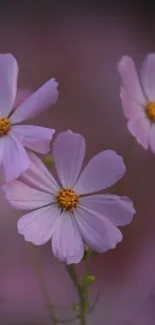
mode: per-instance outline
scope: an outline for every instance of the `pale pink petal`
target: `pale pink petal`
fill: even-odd
[[[150,147],[153,153],[154,152],[155,154],[155,124],[152,124],[150,132]]]
[[[84,241],[93,249],[101,253],[107,251],[107,250],[115,248],[117,243],[119,243],[122,239],[122,235],[119,229],[108,219],[89,209],[85,207],[80,207],[75,210],[74,215],[75,213],[75,218],[79,228]]]
[[[17,92],[13,108],[14,111],[17,107],[18,109],[18,106],[22,104],[25,100],[29,98],[32,93],[32,91],[29,91],[31,90],[24,88],[20,88],[22,89],[17,89]]]
[[[128,119],[137,119],[139,117],[143,117],[145,116],[144,107],[140,105],[140,104],[133,100],[129,92],[123,87],[121,87],[120,97],[121,97],[124,113],[125,117]]]
[[[24,182],[31,186],[41,190],[55,195],[60,189],[59,185],[57,183],[52,175],[45,166],[42,162],[34,153],[30,152],[28,152],[28,156],[31,162],[28,170],[20,176],[20,179]]]
[[[137,101],[139,104],[144,105],[145,105],[146,101],[146,99],[143,93],[136,70],[134,63],[131,57],[127,56],[123,56],[119,62],[118,65],[118,72],[119,72],[122,79],[122,82],[125,88],[129,93],[132,99]]]
[[[61,216],[53,234],[52,241],[52,247],[54,255],[61,261],[67,263],[65,264],[79,263],[81,260],[84,254],[84,244],[81,236],[75,221],[74,215],[70,212],[63,212]]]
[[[11,205],[18,209],[27,210],[37,209],[50,204],[54,202],[55,200],[54,196],[45,192],[34,189],[31,187],[18,180],[15,180],[3,186],[3,191],[4,189],[6,199],[10,202]]]
[[[58,175],[63,186],[64,187],[73,187],[79,175],[82,165],[85,154],[85,141],[84,137],[79,134],[73,132],[69,130],[64,132],[63,132],[58,135],[54,143],[53,150],[53,156],[57,171]]]
[[[155,101],[155,54],[153,53],[149,54],[148,54],[145,59],[142,66],[141,77],[144,90],[145,94],[146,94],[149,101]]]
[[[42,245],[48,242],[51,238],[55,230],[57,222],[60,217],[60,209],[58,209],[56,205],[49,205],[51,206],[44,207],[29,213],[25,215],[19,219],[17,224],[18,230],[18,232],[24,236],[25,240],[31,242],[36,245]]]
[[[136,137],[138,143],[142,145],[145,149],[148,149],[149,143],[149,139],[151,124],[151,123],[146,117],[144,118],[140,118],[136,120],[130,120],[128,123],[128,129],[133,136]]]
[[[107,194],[103,195],[102,194],[100,195],[94,195],[80,198],[80,206],[82,206],[86,207],[94,213],[95,213],[99,214],[102,219],[102,216],[109,219],[114,225],[119,226],[123,226],[130,223],[132,220],[135,213],[135,209],[134,209],[132,201],[127,197],[120,197],[115,195],[111,195]]]
[[[18,66],[16,59],[10,54],[0,54],[0,115],[7,116],[8,116],[13,106],[16,95],[17,87]]]
[[[5,178],[6,182],[12,181],[14,179],[18,178],[21,173],[28,169],[28,168],[30,164],[29,158],[22,144],[14,137],[10,134],[8,135],[3,137],[3,163]]]
[[[98,154],[92,158],[84,169],[79,178],[74,188],[76,192],[80,194],[84,194],[96,192],[102,190],[111,186],[115,184],[124,174],[126,170],[122,157],[118,155],[115,151],[109,150],[104,151]]]
[[[39,90],[35,92],[23,103],[14,111],[10,118],[12,124],[13,123],[19,123],[26,120],[36,116],[37,115],[45,110],[50,106],[56,103],[58,97],[58,93],[57,89],[58,83],[54,80],[56,79],[51,79],[43,85]]]
[[[16,137],[23,145],[25,147],[39,153],[48,153],[50,148],[50,144],[52,137],[55,132],[55,130],[53,129],[43,127],[27,125],[16,125],[12,127],[12,132]]]

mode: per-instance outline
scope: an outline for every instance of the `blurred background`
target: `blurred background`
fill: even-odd
[[[11,6],[8,2],[0,3],[0,53],[10,52],[15,56],[19,64],[19,78],[18,86],[34,91],[50,78],[54,76],[59,83],[59,99],[56,105],[34,120],[33,124],[55,128],[59,132],[69,128],[84,135],[87,142],[87,155],[86,160],[98,152],[105,149],[115,149],[120,155],[125,155],[130,139],[122,109],[119,96],[120,81],[116,66],[122,55],[131,55],[139,68],[144,57],[148,52],[155,52],[155,19],[154,8],[144,4],[139,7],[134,4],[122,3],[110,1],[78,2],[56,1],[24,2],[14,1]],[[128,195],[134,202],[137,212],[132,224],[122,229],[124,236],[123,242],[114,250],[102,255],[97,254],[92,258],[91,271],[97,278],[91,301],[93,303],[100,287],[100,298],[93,312],[88,316],[88,325],[155,325],[155,158],[150,151],[146,151],[135,143],[128,159],[127,166],[127,174],[112,191],[120,195]],[[21,214],[9,206],[1,191],[0,196],[0,325],[44,325],[57,324],[50,320],[50,314],[44,299],[33,261],[34,257],[30,251],[22,236],[18,235],[16,228],[16,221]],[[41,264],[53,305],[68,306],[76,301],[74,289],[66,273],[64,266],[53,257],[50,244],[42,247],[36,247],[35,253]],[[59,318],[69,319],[73,314],[69,308],[59,308],[55,310]]]

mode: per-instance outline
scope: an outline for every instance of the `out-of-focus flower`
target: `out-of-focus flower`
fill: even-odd
[[[83,256],[86,242],[93,249],[99,252],[104,252],[110,249],[115,248],[116,244],[122,240],[122,235],[117,226],[123,226],[131,222],[135,212],[132,201],[126,197],[120,197],[115,195],[101,194],[92,195],[92,193],[108,188],[117,182],[125,174],[125,167],[122,157],[118,155],[115,151],[109,150],[103,151],[92,158],[80,174],[85,154],[85,141],[84,137],[69,130],[58,135],[54,143],[52,156],[54,159],[57,172],[61,185],[59,185],[38,157],[34,153],[29,153],[31,164],[29,169],[21,175],[20,180],[15,180],[3,186],[6,198],[13,206],[19,209],[34,210],[19,219],[18,224],[18,230],[20,234],[24,235],[26,241],[30,241],[36,245],[43,245],[51,239],[52,247],[54,254],[60,261],[64,261],[68,264],[75,263],[79,263]]]
[[[17,91],[17,87],[18,65],[16,59],[10,54],[0,54],[0,164],[3,164],[6,183],[7,182],[19,177],[20,174],[28,168],[30,163],[28,155],[25,148],[41,153],[47,153],[49,150],[49,144],[55,131],[55,130],[43,127],[28,125],[18,125],[22,122],[35,116],[46,109],[49,106],[55,103],[58,96],[57,85],[58,85],[54,78],[47,82],[37,91],[32,94],[25,102],[21,103],[17,109],[13,111],[13,109]]]
[[[155,154],[155,54],[148,54],[143,62],[141,71],[140,78],[138,77],[134,63],[131,57],[127,56],[123,56],[118,64],[118,70],[121,76],[123,85],[121,86],[121,90],[120,94],[124,111],[125,116],[128,120],[128,128],[130,132],[145,149],[151,148],[151,149]]]

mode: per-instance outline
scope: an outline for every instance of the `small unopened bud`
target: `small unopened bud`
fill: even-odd
[[[91,285],[95,282],[95,276],[91,275],[88,275],[87,278],[87,282],[90,286]]]

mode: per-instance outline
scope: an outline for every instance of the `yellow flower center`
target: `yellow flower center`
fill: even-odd
[[[149,102],[146,107],[146,112],[149,119],[153,122],[155,122],[155,102]]]
[[[0,137],[1,137],[7,134],[11,128],[11,124],[8,118],[4,116],[3,116],[1,117],[0,118]]]
[[[62,189],[58,194],[56,198],[57,200],[57,202],[62,209],[68,210],[72,210],[77,207],[77,206],[79,202],[79,196],[71,189]]]

